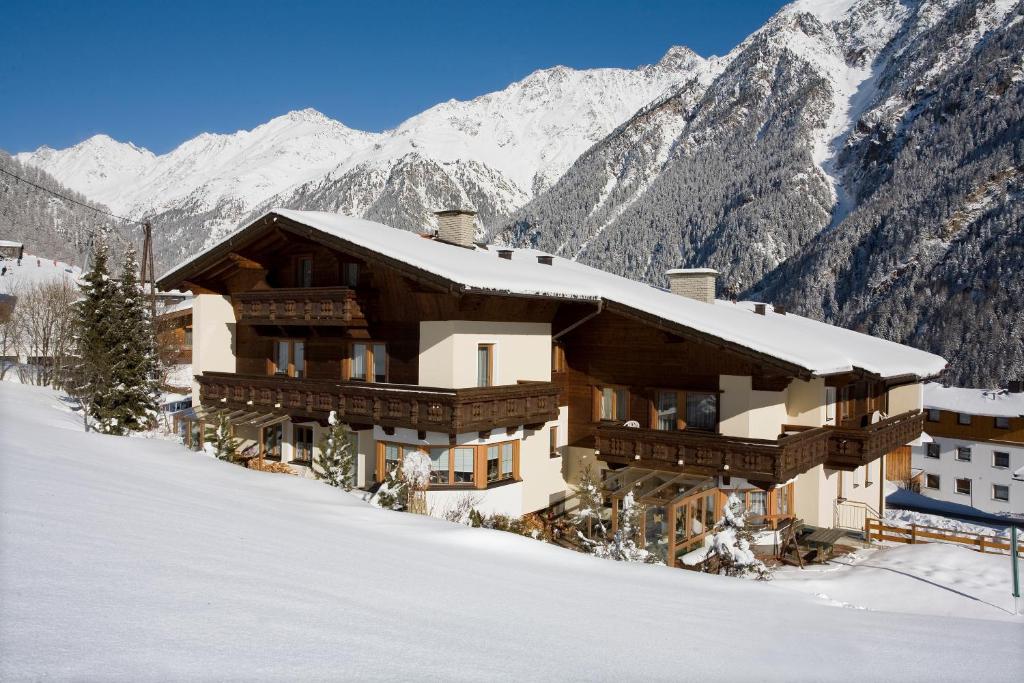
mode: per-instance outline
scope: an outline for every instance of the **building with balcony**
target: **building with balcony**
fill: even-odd
[[[929,438],[913,448],[914,488],[927,497],[968,506],[990,514],[1024,516],[1024,385],[1012,381],[1006,389],[982,389],[944,386],[938,383],[927,383],[924,389],[925,430]]]
[[[799,517],[812,526],[858,525],[847,517],[882,512],[886,455],[921,436],[922,382],[942,372],[946,361],[932,354],[788,313],[776,306],[714,300],[715,272],[706,269],[670,271],[667,291],[545,253],[473,243],[473,213],[457,211],[439,213],[437,234],[420,235],[360,219],[319,212],[274,210],[164,275],[158,285],[194,293],[192,354],[197,412],[190,439],[198,442],[202,421],[225,412],[247,446],[300,467],[310,467],[330,412],[351,426],[359,457],[357,485],[371,488],[412,449],[429,453],[433,468],[427,503],[436,514],[470,495],[481,511],[520,515],[562,504],[586,466],[605,479],[610,511],[627,486],[646,497],[651,518],[644,531],[663,557],[676,556],[698,542],[726,492],[738,492],[754,514],[767,519]]]

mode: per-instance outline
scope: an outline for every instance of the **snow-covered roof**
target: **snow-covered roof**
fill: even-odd
[[[183,311],[191,310],[193,306],[193,300],[190,294],[185,299],[174,304],[158,308],[158,315],[167,315]]]
[[[937,355],[790,314],[755,314],[752,303],[735,304],[721,301],[711,304],[673,294],[665,290],[555,256],[552,265],[539,264],[537,256],[549,254],[531,249],[513,249],[512,259],[500,259],[495,248],[478,247],[466,249],[423,238],[417,234],[358,218],[323,212],[275,209],[266,216],[278,215],[453,283],[466,291],[583,300],[613,304],[675,324],[798,367],[817,375],[836,374],[860,369],[884,377],[906,376],[933,377],[944,369],[947,361]],[[160,281],[175,277],[190,264],[239,234],[238,230],[206,250],[171,269]]]
[[[938,383],[932,382],[925,385],[923,401],[925,407],[966,414],[996,417],[1024,417],[1024,393],[1010,393],[1003,389],[986,389],[959,387],[945,387]]]
[[[21,248],[23,247],[23,243],[15,241],[5,240],[0,240],[0,247],[14,247]]]

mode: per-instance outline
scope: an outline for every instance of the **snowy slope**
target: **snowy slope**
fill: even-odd
[[[43,388],[0,385],[0,606],[0,678],[103,680],[304,680],[339,679],[548,680],[937,680],[946,679],[1011,680],[1022,665],[1021,624],[835,608],[821,599],[774,585],[601,560],[501,532],[455,526],[437,519],[379,510],[315,481],[251,471],[188,452],[171,442],[85,434],[57,396]],[[918,581],[917,591],[945,592]]]

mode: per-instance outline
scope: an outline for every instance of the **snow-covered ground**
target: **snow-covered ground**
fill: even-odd
[[[886,522],[898,526],[909,527],[913,524],[959,533],[991,535],[1007,538],[1011,535],[1008,527],[1000,529],[976,523],[968,522],[936,514],[924,513],[915,511],[890,508],[885,511]]]
[[[939,581],[903,581],[905,592],[887,600],[872,594],[888,590],[899,565],[862,581],[852,597],[830,586],[818,592],[871,610],[844,609],[808,593],[810,586],[786,580],[762,583],[596,559],[507,533],[458,526],[433,518],[373,509],[357,498],[314,481],[247,470],[187,451],[173,442],[83,434],[78,419],[52,391],[5,382],[0,393],[0,679],[152,680],[487,679],[859,680],[1014,679],[1024,665],[1024,625],[1003,621],[909,614],[909,584],[928,602],[950,593]],[[956,614],[990,617],[990,613],[956,607]]]

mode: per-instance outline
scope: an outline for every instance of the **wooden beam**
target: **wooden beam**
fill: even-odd
[[[250,258],[244,256],[236,252],[229,252],[227,255],[230,260],[239,268],[253,270],[267,270],[264,266],[258,262]]]

